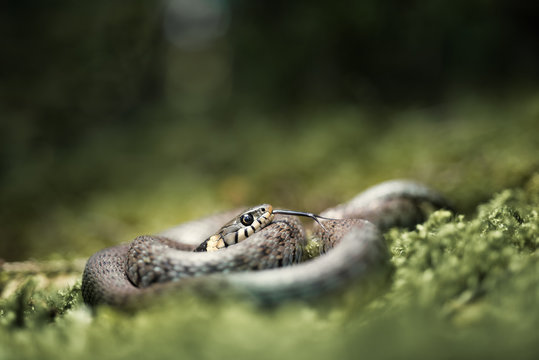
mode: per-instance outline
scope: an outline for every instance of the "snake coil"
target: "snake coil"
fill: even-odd
[[[304,228],[294,215],[293,211],[275,210],[267,204],[241,212],[235,210],[184,223],[155,235],[139,236],[130,243],[122,244],[99,251],[88,260],[83,274],[82,291],[84,301],[89,305],[106,304],[120,306],[139,303],[158,294],[187,287],[195,289],[227,289],[240,292],[260,303],[278,303],[289,300],[311,299],[345,287],[352,282],[366,280],[374,273],[380,273],[388,268],[389,253],[381,233],[394,226],[411,227],[425,220],[430,211],[448,206],[447,201],[434,190],[415,182],[400,180],[394,180],[377,185],[361,193],[348,202],[323,211],[313,228],[312,235],[319,243],[321,256],[304,261],[303,249],[307,242]]]

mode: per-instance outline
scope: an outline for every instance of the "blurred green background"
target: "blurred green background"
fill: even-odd
[[[444,192],[462,213],[472,213],[477,204],[503,188],[523,184],[538,167],[539,91],[539,54],[537,2],[481,1],[374,1],[316,2],[193,0],[111,2],[98,0],[91,2],[8,0],[0,5],[1,54],[0,111],[0,258],[7,260],[80,256],[84,258],[102,247],[131,239],[138,234],[155,232],[179,222],[238,205],[266,202],[300,210],[318,211],[345,200],[366,187],[395,176],[419,179]]]

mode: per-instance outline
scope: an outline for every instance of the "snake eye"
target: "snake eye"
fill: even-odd
[[[252,224],[254,220],[253,216],[251,214],[247,213],[248,214],[243,214],[240,218],[241,223],[246,226],[248,226]]]

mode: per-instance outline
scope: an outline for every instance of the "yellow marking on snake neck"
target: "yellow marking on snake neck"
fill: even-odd
[[[207,247],[206,251],[209,252],[215,251],[225,246],[224,242],[221,236],[222,235],[217,234],[210,237],[207,243]]]

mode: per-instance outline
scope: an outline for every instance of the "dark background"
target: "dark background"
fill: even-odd
[[[159,201],[135,215],[115,209],[138,207],[137,194],[155,191],[167,177],[179,187],[199,184],[193,200],[177,200],[185,206],[194,203],[201,207],[177,215],[182,218],[208,213],[203,204],[225,207],[264,198],[251,182],[282,174],[283,184],[267,179],[268,194],[292,205],[314,205],[302,199],[306,182],[314,193],[336,184],[311,185],[320,174],[311,148],[293,158],[312,164],[298,169],[249,167],[261,156],[284,141],[290,143],[304,137],[311,115],[334,109],[360,109],[369,115],[361,119],[361,129],[381,129],[402,121],[386,115],[400,109],[428,109],[441,116],[431,116],[429,121],[440,122],[447,100],[478,93],[493,101],[535,91],[539,79],[538,2],[529,1],[474,0],[434,1],[371,0],[334,2],[308,1],[240,1],[180,0],[165,2],[132,1],[127,3],[96,0],[91,2],[8,0],[0,4],[0,186],[0,257],[8,260],[48,256],[63,246],[69,254],[86,255],[100,245],[78,246],[99,237],[106,244],[117,242],[118,228],[136,229],[118,232],[123,236],[156,229],[160,222],[140,225],[140,220],[160,206]],[[350,153],[335,145],[326,165]],[[322,115],[313,122],[332,131],[333,120]],[[339,134],[356,131],[356,119],[347,119]],[[331,194],[314,204],[321,206],[329,204]],[[83,232],[99,228],[98,233],[86,238]],[[411,171],[395,172],[387,175],[410,175]],[[209,195],[202,195],[204,186],[213,189]],[[167,190],[158,190],[162,199],[167,198]],[[333,193],[349,195],[352,189]],[[119,223],[107,224],[113,217]],[[472,207],[472,200],[461,205]]]

